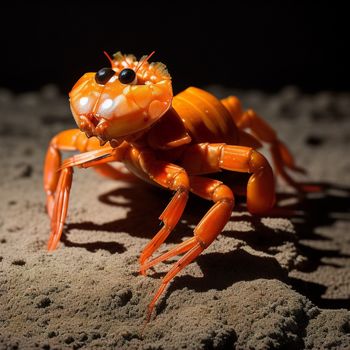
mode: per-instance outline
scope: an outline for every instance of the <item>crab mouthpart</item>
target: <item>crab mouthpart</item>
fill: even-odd
[[[96,136],[97,136],[101,139],[105,141],[108,141],[109,139],[106,133],[109,126],[109,124],[107,120],[103,118],[100,118],[99,122],[96,127],[95,130]]]
[[[89,118],[85,115],[80,115],[79,118],[78,125],[81,131],[85,133],[87,137],[90,137],[94,136],[95,130],[95,126]]]
[[[98,119],[97,115],[96,115],[93,113],[88,113],[86,116],[94,126],[95,127],[99,124],[100,120],[101,119]]]
[[[108,125],[107,121],[103,118],[93,113],[87,113],[89,114],[84,114],[79,116],[79,121],[78,125],[82,132],[84,132],[87,136],[88,137],[96,136],[97,137],[102,141],[107,141],[107,139],[105,133],[108,126]]]

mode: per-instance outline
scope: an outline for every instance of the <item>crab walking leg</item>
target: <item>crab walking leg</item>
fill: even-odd
[[[116,179],[130,181],[134,180],[135,176],[130,173],[122,173],[121,168],[125,166],[123,165],[120,166],[120,170],[111,166],[107,163],[115,161],[124,153],[128,147],[126,144],[116,148],[108,147],[72,156],[64,161],[61,166],[58,170],[62,169],[69,166],[77,166],[83,168],[87,168],[91,167],[95,170],[102,175],[112,179]]]
[[[46,154],[44,169],[44,176],[43,180],[44,184],[44,188],[47,198],[46,205],[49,216],[52,217],[54,200],[55,193],[59,178],[59,169],[61,165],[61,151],[77,151],[84,152],[94,150],[107,149],[108,145],[101,147],[97,138],[89,138],[82,132],[78,129],[70,129],[57,134],[51,141]],[[121,173],[116,169],[108,165],[105,165],[101,168],[95,169],[100,173],[114,179],[118,178],[119,179],[128,180],[130,175]]]
[[[151,302],[148,307],[146,322],[148,323],[150,319],[155,305],[157,301],[164,291],[168,284],[177,274],[197,257],[205,249],[198,243],[192,248],[177,262],[173,266],[170,270],[164,277],[162,281],[161,285],[155,294]]]
[[[115,160],[115,154],[118,149],[114,149],[112,147],[96,150],[75,155],[68,158],[63,161],[62,166],[57,170],[61,170],[65,168],[75,166],[83,168],[88,168],[88,167],[100,165]]]
[[[70,167],[62,170],[58,181],[57,188],[57,193],[55,197],[55,201],[53,206],[53,210],[51,222],[51,232],[50,237],[48,243],[48,250],[50,251],[55,249],[57,245],[60,238],[67,213],[69,197],[70,188],[71,188],[73,172],[73,168]]]
[[[196,233],[204,231],[206,228],[209,231],[218,231],[220,227],[228,221],[229,215],[232,209],[226,206],[226,203],[231,203],[233,208],[233,195],[231,189],[224,185],[219,181],[197,176],[190,176],[190,191],[203,198],[209,200],[213,200],[215,203],[220,202],[219,204],[221,212],[217,211],[219,221],[212,221],[212,224],[216,224],[219,226],[214,229],[207,226],[208,221],[207,216],[210,216],[213,220],[213,214],[212,212],[216,204],[214,206],[205,216],[195,230],[195,236],[179,244],[174,248],[152,260],[142,265],[140,270],[144,272],[151,267],[161,262],[169,259],[177,255],[179,255],[187,251],[200,242]],[[204,236],[202,232],[200,236]],[[226,221],[227,214],[228,216]]]
[[[172,258],[173,257],[181,254],[187,251],[195,246],[198,242],[196,238],[192,237],[179,244],[172,249],[149,261],[145,262],[140,268],[140,273],[144,275],[145,275],[147,270],[151,267],[155,266],[159,263]]]
[[[271,209],[275,201],[275,187],[273,173],[270,165],[263,155],[252,148],[241,146],[235,146],[223,144],[215,144],[201,143],[189,147],[183,157],[181,161],[182,166],[186,169],[188,173],[194,175],[203,173],[216,172],[222,169],[239,172],[243,172],[252,174],[248,180],[247,189],[247,207],[250,212],[256,214],[262,214]]]
[[[163,226],[157,233],[153,238],[145,247],[142,252],[140,256],[140,264],[143,264],[161,245],[166,239],[174,228],[181,217],[188,199],[188,190],[178,189],[174,196],[167,206],[163,212],[158,218],[163,222]]]
[[[249,110],[243,114],[239,127],[247,128],[251,128],[254,134],[261,140],[270,144],[270,150],[276,170],[289,185],[300,191],[308,190],[298,183],[286,172],[285,167],[297,172],[301,173],[305,173],[304,169],[296,166],[294,159],[290,152],[284,143],[278,139],[275,131],[259,116],[253,110]]]
[[[187,253],[177,262],[173,266],[163,279],[161,285],[157,291],[149,306],[147,320],[150,319],[154,306],[168,284],[176,275],[179,272],[195,259],[200,253],[212,243],[221,232],[229,219],[234,205],[234,197],[231,189],[219,181],[192,175],[190,179],[191,192],[192,192],[206,199],[211,200],[215,203],[202,219],[194,230],[194,237],[187,240],[177,246],[166,253],[151,261],[143,265],[141,269],[145,270],[152,266],[160,262],[187,251]]]
[[[142,252],[139,260],[141,265],[153,254],[166,239],[178,222],[183,212],[187,202],[189,187],[189,180],[186,171],[181,167],[168,162],[158,160],[154,157],[153,153],[149,151],[143,152],[134,149],[130,152],[128,161],[138,165],[149,178],[160,185],[176,192],[172,199],[158,219],[163,220],[163,226],[153,238],[145,247]]]
[[[283,142],[278,139],[277,134],[273,128],[262,118],[254,111],[254,110],[250,109],[244,113],[238,125],[239,128],[250,128],[252,131],[261,141],[269,143],[271,146],[271,153],[276,157],[276,161],[292,170],[300,172],[305,172],[305,170],[296,166],[294,158],[288,149]]]
[[[66,218],[69,200],[69,195],[72,182],[73,170],[73,166],[89,167],[88,165],[93,166],[105,163],[107,161],[121,161],[125,153],[125,149],[115,149],[108,148],[100,150],[88,152],[71,157],[64,161],[62,165],[54,199],[53,210],[51,221],[51,232],[48,244],[48,250],[51,251],[56,248],[61,236],[64,224]]]
[[[291,186],[299,188],[300,186],[288,175],[284,169],[286,167],[294,171],[305,173],[305,170],[296,166],[293,156],[283,142],[279,140],[276,131],[262,118],[257,114],[254,110],[250,109],[243,113],[240,101],[233,95],[222,100],[221,101],[230,112],[235,122],[240,129],[250,128],[255,135],[262,141],[270,144],[270,149],[277,170],[281,175]]]
[[[58,182],[59,178],[59,174],[58,169],[61,164],[61,155],[60,151],[68,151],[76,149],[75,144],[77,135],[82,132],[78,129],[70,129],[62,132],[55,136],[51,141],[48,148],[46,155],[44,167],[44,176],[43,180],[44,184],[44,189],[47,197],[46,204],[47,210],[50,217],[52,217],[54,200],[54,196]]]

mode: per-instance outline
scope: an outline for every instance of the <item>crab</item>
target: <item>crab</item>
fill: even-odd
[[[51,221],[51,232],[47,249],[52,252],[58,245],[66,218],[74,167],[93,168],[103,175],[113,179],[125,179],[133,174],[147,182],[175,192],[168,205],[158,218],[164,223],[161,228],[144,248],[140,256],[140,273],[145,274],[148,269],[159,263],[176,256],[181,256],[164,277],[148,308],[148,319],[156,303],[172,279],[203,252],[219,235],[230,218],[235,203],[234,192],[229,186],[212,177],[223,170],[249,174],[246,189],[247,210],[253,215],[266,214],[275,204],[275,183],[273,171],[268,161],[258,150],[266,142],[269,146],[276,171],[292,186],[300,190],[300,185],[288,174],[287,169],[300,171],[287,147],[281,142],[273,128],[252,109],[244,111],[238,98],[230,96],[221,100],[203,89],[190,87],[173,97],[171,77],[163,63],[148,62],[152,54],[139,60],[132,55],[125,55],[119,52],[112,57],[107,56],[112,66],[84,74],[69,93],[71,110],[78,128],[63,131],[52,138],[47,151],[44,169],[44,187],[47,199],[46,205]],[[194,229],[193,236],[157,257],[152,256],[167,238],[181,218],[190,192],[214,203]],[[62,161],[61,151],[79,151],[79,153]],[[126,174],[110,163],[124,164],[130,173]]]

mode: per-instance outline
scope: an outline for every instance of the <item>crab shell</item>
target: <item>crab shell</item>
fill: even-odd
[[[88,137],[95,136],[102,141],[120,140],[121,138],[130,136],[148,128],[163,115],[170,108],[173,95],[172,91],[171,78],[165,67],[162,63],[148,63],[143,56],[139,63],[133,55],[123,55],[119,52],[113,55],[112,68],[116,73],[105,85],[98,84],[95,79],[95,73],[91,72],[83,75],[74,86],[69,95],[71,109],[75,120],[78,126]],[[122,84],[117,77],[124,68],[130,68],[136,71],[136,80],[130,84]]]

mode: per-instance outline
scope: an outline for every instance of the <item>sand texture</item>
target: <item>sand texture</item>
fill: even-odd
[[[0,90],[0,160],[0,349],[9,349],[305,349],[350,349],[350,235],[349,230],[350,158],[348,153],[350,142],[350,93],[327,93],[306,95],[291,87],[271,95],[258,92],[230,91],[214,86],[209,89],[221,97],[235,92],[247,107],[253,107],[271,123],[295,154],[298,163],[308,169],[308,176],[295,176],[305,182],[321,184],[321,193],[299,197],[280,180],[277,207],[266,217],[251,216],[246,210],[244,201],[239,200],[230,221],[216,241],[194,262],[176,277],[156,307],[156,314],[141,335],[147,307],[162,277],[176,259],[160,264],[145,277],[138,274],[138,259],[141,249],[159,229],[158,217],[170,199],[171,194],[141,182],[129,183],[102,178],[92,170],[79,169],[75,171],[67,222],[59,248],[51,254],[46,251],[50,224],[44,208],[45,200],[42,185],[43,158],[50,138],[62,130],[75,127],[69,109],[67,96],[60,96],[52,85],[41,91],[14,96],[7,90]],[[212,204],[195,197],[191,197],[182,220],[160,251],[164,251],[192,235],[192,229]]]

